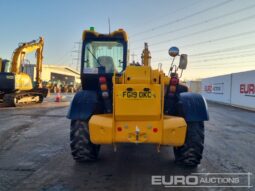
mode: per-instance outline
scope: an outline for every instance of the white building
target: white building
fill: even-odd
[[[43,64],[42,73],[42,80],[46,82],[51,81],[64,81],[68,83],[70,83],[71,82],[80,84],[80,73],[70,67],[65,66],[53,65],[49,65]],[[36,69],[35,65],[31,64],[26,64],[24,67],[23,72],[24,72],[30,75],[31,79],[33,79],[33,81],[35,81],[36,75]]]

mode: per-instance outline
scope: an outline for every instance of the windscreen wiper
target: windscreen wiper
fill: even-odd
[[[94,54],[93,54],[89,48],[86,49],[90,52],[93,57],[97,62],[99,66],[103,66],[101,64]]]

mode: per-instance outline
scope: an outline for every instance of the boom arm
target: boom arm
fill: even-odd
[[[36,67],[36,80],[37,86],[41,86],[40,85],[42,82],[41,76],[42,68],[43,53],[44,41],[42,37],[41,38],[40,36],[39,41],[33,41],[25,43],[24,43],[21,45],[14,51],[13,56],[12,63],[12,67],[11,72],[14,73],[20,73],[20,66],[26,54],[31,52],[36,51],[37,60]]]

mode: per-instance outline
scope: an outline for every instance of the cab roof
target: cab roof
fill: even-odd
[[[123,29],[119,29],[117,30],[112,32],[108,34],[103,34],[96,32],[92,30],[84,30],[83,32],[82,39],[85,40],[89,38],[92,39],[96,39],[100,38],[104,39],[109,38],[113,38],[123,40],[127,42],[128,39],[127,34]]]

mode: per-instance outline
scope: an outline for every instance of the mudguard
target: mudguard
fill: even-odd
[[[187,92],[183,92],[185,93],[180,93],[179,97],[178,110],[179,115],[185,118],[186,121],[190,122],[207,121],[209,120],[209,116],[206,102],[202,95],[195,93]]]
[[[91,116],[95,111],[97,109],[98,101],[97,93],[94,91],[84,90],[76,93],[70,105],[69,112],[68,110],[67,118],[73,120],[86,120],[91,117]]]

